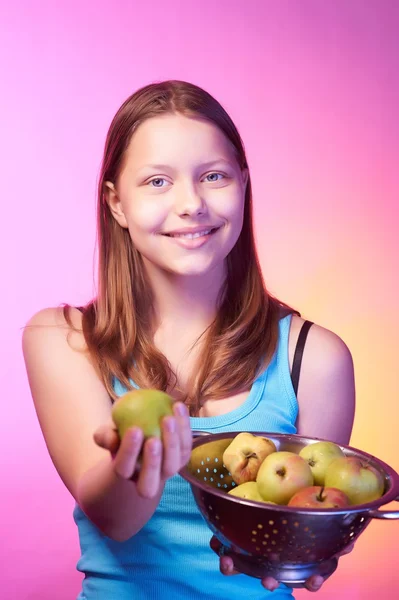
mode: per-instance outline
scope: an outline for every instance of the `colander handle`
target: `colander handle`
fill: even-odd
[[[372,510],[367,513],[367,516],[373,518],[385,520],[399,519],[399,510],[397,511],[390,510],[386,511],[376,509],[378,510]],[[395,500],[399,502],[399,497],[398,496]]]

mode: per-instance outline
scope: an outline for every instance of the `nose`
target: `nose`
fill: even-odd
[[[192,183],[188,183],[181,186],[179,190],[176,190],[176,195],[175,208],[179,216],[192,216],[205,214],[207,210],[207,206],[205,200],[196,186]]]

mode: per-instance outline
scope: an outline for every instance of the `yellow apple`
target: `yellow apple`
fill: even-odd
[[[242,432],[236,436],[223,453],[223,463],[229,471],[235,483],[240,484],[250,481],[255,481],[257,473],[262,462],[267,456],[276,451],[276,447],[272,440],[246,432]]]
[[[160,427],[162,418],[169,415],[173,415],[172,405],[174,400],[167,394],[159,390],[145,389],[139,389],[127,392],[116,401],[112,408],[112,419],[117,427],[120,438],[122,439],[127,429],[131,427],[136,426],[142,429],[145,438],[153,436],[157,437],[161,437],[161,431]]]
[[[270,504],[274,504],[276,503],[264,501],[260,495],[258,489],[256,481],[249,481],[251,482],[246,482],[232,488],[228,493],[229,494],[238,497],[259,502],[262,502]]]
[[[256,480],[258,485],[259,492],[263,499],[274,502],[278,504],[287,504],[291,497],[302,488],[313,485],[313,476],[310,468],[307,462],[296,453],[285,451],[281,451],[271,454],[265,458],[259,469]]]
[[[327,469],[325,479],[325,485],[329,487],[334,487],[343,491],[348,497],[352,505],[356,505],[368,503],[381,497],[384,492],[384,478],[382,474],[365,460],[358,457],[345,457],[343,458],[337,458],[331,463]]]
[[[325,484],[325,474],[328,467],[332,461],[336,458],[345,456],[340,447],[336,443],[325,441],[318,442],[312,443],[303,448],[298,454],[307,461],[312,471],[315,485],[321,486]]]

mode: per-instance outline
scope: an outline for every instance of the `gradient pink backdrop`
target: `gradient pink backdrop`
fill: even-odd
[[[0,95],[2,187],[2,230],[0,240],[2,282],[1,387],[3,391],[1,448],[1,597],[5,600],[70,600],[78,594],[81,576],[74,570],[79,553],[77,534],[72,519],[73,500],[63,486],[49,458],[33,408],[21,354],[21,328],[33,312],[47,305],[86,302],[93,292],[93,252],[95,236],[95,187],[106,131],[116,109],[131,92],[149,82],[169,78],[186,79],[206,88],[223,103],[237,124],[245,142],[252,171],[259,249],[268,287],[308,317],[340,334],[352,350],[356,371],[358,401],[352,444],[380,457],[399,471],[396,436],[399,418],[398,385],[398,200],[399,12],[396,0],[283,1],[186,0],[66,2],[32,1],[2,3],[0,21],[2,91]],[[341,560],[339,569],[316,596],[322,600],[368,600],[377,596],[389,600],[398,598],[397,522],[373,522],[358,542],[354,552]],[[296,597],[310,597],[303,590]]]

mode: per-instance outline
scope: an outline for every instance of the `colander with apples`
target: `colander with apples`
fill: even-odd
[[[221,543],[221,551],[232,556],[236,569],[251,576],[261,578],[269,575],[292,587],[302,587],[307,578],[316,573],[328,578],[337,568],[338,555],[354,543],[373,519],[399,519],[399,510],[379,510],[382,506],[399,499],[399,477],[395,470],[379,459],[358,449],[311,437],[263,432],[235,432],[216,434],[196,432],[190,462],[180,473],[190,484],[197,505],[211,531]]]

